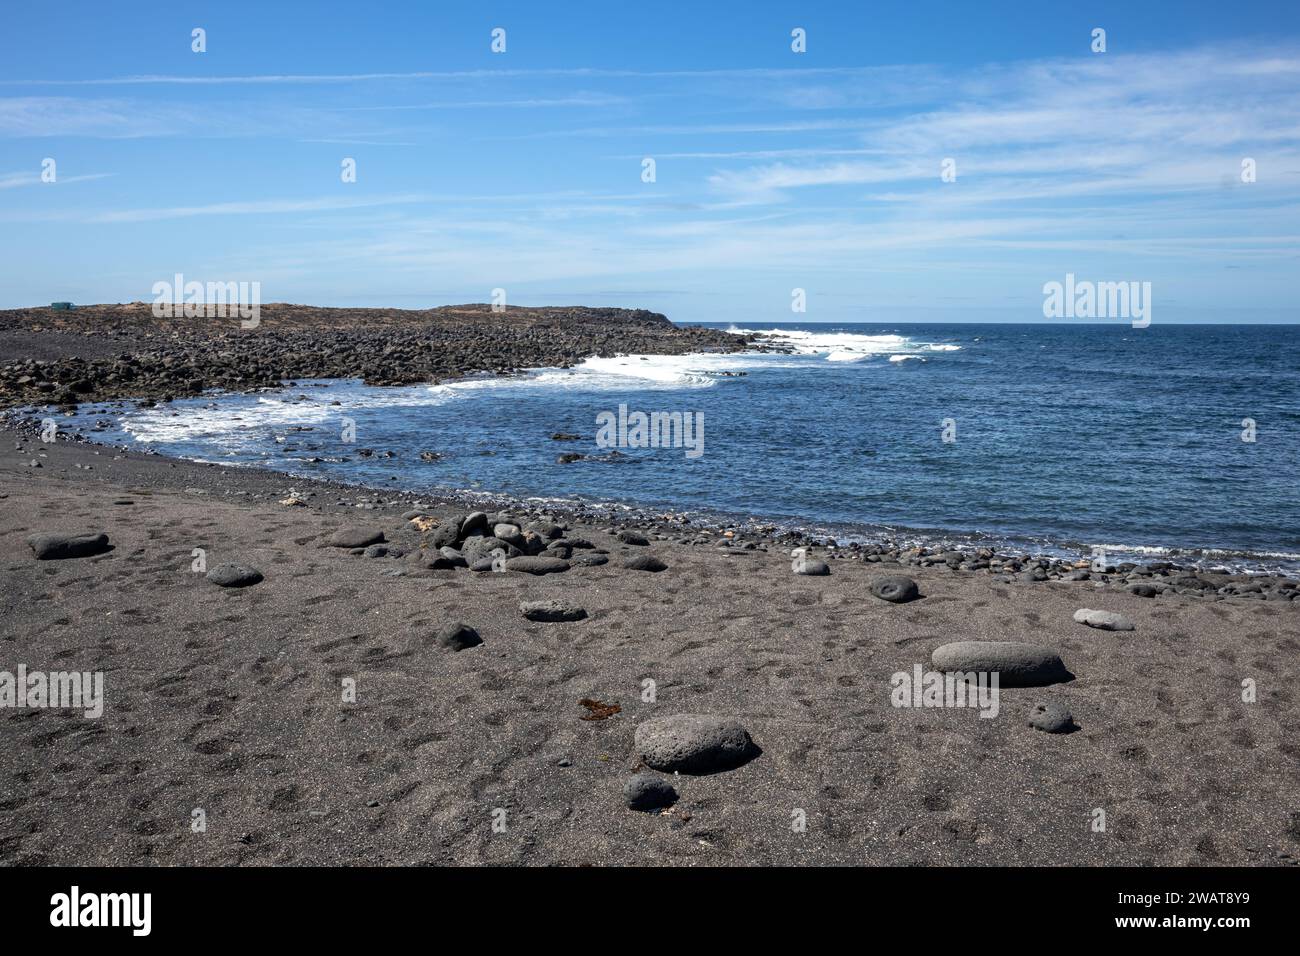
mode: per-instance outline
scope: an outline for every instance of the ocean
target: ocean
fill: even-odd
[[[1300,570],[1300,364],[1300,327],[1292,326],[1055,325],[748,324],[786,352],[592,358],[571,369],[539,369],[518,377],[469,379],[431,387],[369,388],[355,381],[297,382],[279,392],[198,397],[153,408],[82,406],[75,423],[97,441],[147,447],[169,455],[422,492],[457,491],[564,502],[609,503],[725,521],[752,520],[824,533],[840,540],[935,542],[1087,556],[1100,547],[1110,556],[1254,569]],[[657,422],[669,447],[640,447],[636,413],[681,415]],[[563,454],[588,456],[561,464]]]

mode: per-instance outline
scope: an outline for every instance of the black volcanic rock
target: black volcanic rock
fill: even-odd
[[[319,308],[281,303],[262,304],[257,328],[243,329],[238,318],[155,318],[147,301],[120,305],[91,305],[64,312],[44,308],[0,310],[0,407],[56,401],[67,404],[129,398],[160,400],[216,389],[240,391],[279,387],[283,379],[360,378],[370,385],[405,385],[437,381],[477,372],[508,374],[530,367],[569,367],[584,356],[624,353],[665,354],[743,350],[752,337],[697,327],[676,327],[662,314],[641,310],[576,307],[532,308],[509,307],[498,313],[486,305],[457,305],[425,310]]]

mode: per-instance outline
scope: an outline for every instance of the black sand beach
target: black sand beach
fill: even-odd
[[[484,527],[514,521],[526,546],[565,565],[548,574],[444,567],[436,544],[467,518],[465,505],[162,458],[9,430],[0,435],[1,669],[103,671],[104,716],[37,708],[0,713],[0,862],[7,864],[987,864],[1292,865],[1300,851],[1300,748],[1293,739],[1300,617],[1287,581],[1240,582],[1164,569],[1092,575],[1083,581],[1027,560],[1003,571],[984,559],[811,548],[830,574],[794,574],[787,542],[710,530],[641,522],[645,545],[626,526],[496,508]],[[1055,650],[1071,677],[1045,687],[1002,687],[997,714],[891,705],[891,675],[929,667],[935,649],[957,641],[1021,641]],[[650,720],[685,713],[737,720],[754,744],[740,765],[701,775],[648,768],[634,733]],[[106,532],[112,549],[90,557],[38,561],[27,539],[36,532]],[[39,346],[55,357],[81,334],[5,323],[6,363]],[[648,771],[677,790],[673,806],[647,813],[629,809],[623,788],[635,773]],[[210,569],[229,561],[259,570],[260,582],[224,588],[191,569],[200,548]],[[919,598],[897,605],[871,595],[873,581],[902,573],[918,582]],[[556,599],[586,611],[579,621],[529,621],[520,603]],[[1078,729],[1046,734],[1027,723],[1039,703],[1063,704]],[[1122,613],[1134,631],[1101,630],[1073,620],[1080,607]],[[483,643],[457,651],[439,642],[441,629],[458,621],[475,630]],[[339,528],[382,537],[388,552],[330,545]],[[667,567],[657,573],[624,566],[647,553]],[[1255,681],[1256,701],[1242,700],[1245,680]]]

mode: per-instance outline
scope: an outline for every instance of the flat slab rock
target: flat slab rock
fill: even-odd
[[[734,719],[698,714],[679,714],[650,719],[637,727],[634,736],[637,755],[648,766],[660,771],[702,775],[737,768],[757,756],[759,752],[745,728]]]
[[[58,560],[93,556],[109,551],[109,539],[106,533],[83,533],[39,532],[30,535],[26,540],[38,560]]]
[[[234,563],[224,563],[215,566],[208,571],[205,576],[208,581],[219,586],[237,588],[251,586],[260,583],[263,579],[262,573],[254,568]]]
[[[999,686],[1008,687],[1042,686],[1065,681],[1073,677],[1055,651],[1039,645],[1015,642],[960,641],[939,646],[932,654],[931,660],[936,669],[946,672],[982,672],[999,674]]]
[[[1074,613],[1073,618],[1075,622],[1082,623],[1094,628],[1115,631],[1135,631],[1135,625],[1128,619],[1119,613],[1110,611],[1081,608]]]
[[[588,615],[585,609],[562,600],[538,600],[540,601],[521,602],[519,606],[521,612],[526,619],[539,622],[570,622],[584,620]]]
[[[340,528],[333,533],[328,542],[330,546],[349,549],[363,548],[386,541],[383,530],[371,528]]]

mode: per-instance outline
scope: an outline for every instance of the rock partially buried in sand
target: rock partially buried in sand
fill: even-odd
[[[962,641],[942,645],[932,653],[932,664],[943,672],[968,672],[999,673],[999,686],[1008,687],[1042,686],[1071,679],[1073,675],[1066,669],[1058,654],[1048,648],[1026,643],[1002,642]]]
[[[622,543],[635,546],[647,546],[649,543],[648,539],[643,535],[634,531],[626,530],[622,530],[617,533],[617,539]]]
[[[794,573],[809,576],[823,576],[831,574],[830,566],[825,562],[820,560],[806,560],[794,567]]]
[[[109,547],[109,539],[105,533],[91,533],[73,534],[57,532],[44,532],[31,534],[26,540],[38,560],[58,560],[93,556],[107,551]]]
[[[627,806],[632,810],[650,812],[671,806],[678,798],[678,794],[668,781],[653,774],[643,772],[635,775],[627,781],[624,787],[624,796]]]
[[[384,542],[385,538],[382,530],[371,528],[340,528],[333,533],[329,540],[329,545],[333,547],[352,549],[357,548],[364,548],[370,545]]]
[[[873,596],[891,603],[903,603],[916,599],[919,595],[919,590],[915,581],[905,576],[891,576],[877,579],[870,584],[870,592]]]
[[[531,621],[544,622],[568,622],[584,620],[588,615],[586,610],[562,600],[541,600],[543,601],[521,602],[519,608],[524,617]]]
[[[264,579],[262,573],[257,569],[233,563],[224,563],[211,568],[205,576],[208,581],[223,587],[241,588],[258,584]]]
[[[1071,713],[1062,705],[1055,702],[1045,702],[1036,704],[1031,708],[1028,718],[1028,725],[1038,730],[1053,734],[1068,733],[1078,729],[1074,722]]]
[[[1110,611],[1081,608],[1075,612],[1073,618],[1075,622],[1082,623],[1094,628],[1115,631],[1135,631],[1135,625],[1128,619],[1119,613]]]
[[[646,554],[642,554],[624,561],[622,566],[626,569],[651,572],[660,572],[667,569],[667,565],[662,561],[652,555]]]
[[[558,558],[535,556],[523,556],[508,559],[505,563],[505,570],[538,575],[563,572],[570,568],[569,562]]]
[[[455,652],[483,644],[483,641],[475,629],[460,622],[452,622],[440,628],[434,635],[434,640],[437,645]]]
[[[648,766],[661,771],[691,774],[709,774],[736,768],[758,755],[758,749],[743,726],[735,720],[708,715],[680,714],[648,720],[637,727],[634,737],[637,754]]]
[[[572,560],[572,564],[578,566],[598,566],[608,563],[608,558],[606,554],[585,553],[576,556]]]

